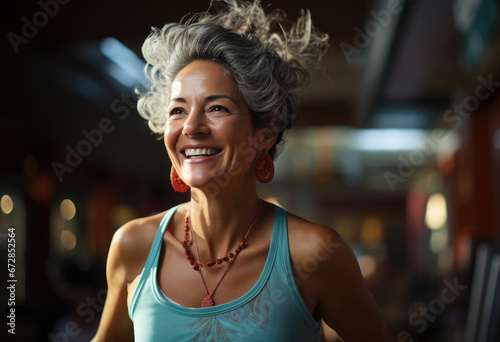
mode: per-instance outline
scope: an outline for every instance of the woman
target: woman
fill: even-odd
[[[154,30],[142,48],[148,64],[147,73],[153,85],[140,98],[138,108],[154,132],[164,132],[165,145],[172,163],[171,180],[175,191],[191,191],[191,200],[160,214],[128,222],[116,232],[111,245],[107,265],[108,293],[99,329],[94,341],[188,341],[319,341],[322,320],[347,341],[384,341],[387,334],[377,306],[364,284],[355,257],[347,245],[331,228],[311,223],[257,197],[256,182],[270,182],[274,172],[273,159],[287,129],[291,128],[297,117],[297,101],[293,92],[307,80],[306,63],[319,60],[326,50],[328,36],[314,32],[308,12],[303,14],[288,33],[278,21],[284,16],[279,12],[266,16],[258,1],[251,3],[227,0],[228,10],[216,15],[203,14],[184,24],[168,24],[161,30]],[[269,32],[275,26],[279,33]]]

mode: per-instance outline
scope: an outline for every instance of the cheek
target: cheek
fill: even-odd
[[[164,143],[166,148],[169,153],[169,154],[174,153],[175,149],[175,145],[177,141],[178,137],[180,133],[180,129],[174,125],[171,125],[167,124],[166,129],[164,133]]]
[[[214,123],[212,127],[214,131],[218,132],[219,136],[223,137],[223,139],[234,144],[246,142],[250,142],[254,140],[254,132],[252,127],[250,123],[232,122],[217,122],[219,123]]]

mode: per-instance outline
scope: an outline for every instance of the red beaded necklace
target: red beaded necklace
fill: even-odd
[[[197,260],[195,261],[189,250],[189,220],[190,206],[187,210],[185,220],[185,229],[184,227],[185,237],[182,246],[184,247],[185,253],[189,262],[195,271],[198,271],[205,289],[207,296],[202,302],[202,307],[209,307],[215,305],[213,299],[213,295],[228,271],[236,257],[247,245],[247,238],[251,230],[255,224],[260,214],[260,200],[258,203],[258,211],[254,219],[242,240],[234,252],[235,253],[230,253],[226,256],[206,263],[207,266],[210,267],[216,264],[220,265],[223,262],[228,262],[229,264],[214,288],[210,294],[201,271],[202,265],[200,261],[199,251],[196,238],[196,235],[193,231],[193,239],[195,243]]]

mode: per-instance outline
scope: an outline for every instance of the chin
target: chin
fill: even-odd
[[[203,189],[207,187],[212,187],[218,183],[212,178],[202,177],[199,178],[191,178],[187,180],[188,182],[186,183],[190,184],[190,187],[199,189]]]

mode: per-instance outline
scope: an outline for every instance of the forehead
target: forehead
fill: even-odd
[[[190,63],[179,72],[172,82],[171,93],[172,97],[192,92],[212,92],[235,95],[238,94],[237,88],[235,83],[231,78],[227,76],[223,68],[213,61],[198,60]]]

